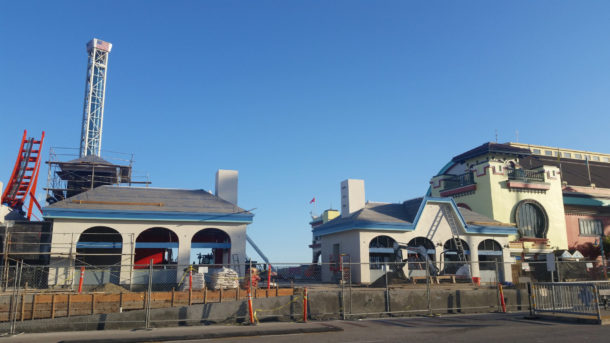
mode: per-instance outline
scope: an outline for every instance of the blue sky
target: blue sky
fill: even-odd
[[[148,173],[155,187],[213,190],[216,169],[239,169],[239,206],[256,211],[249,233],[273,262],[306,262],[310,260],[309,200],[316,196],[318,212],[329,206],[339,208],[339,181],[348,178],[365,179],[367,201],[397,202],[423,195],[432,176],[453,156],[495,138],[496,129],[499,142],[515,141],[517,130],[521,142],[609,153],[610,101],[610,1],[341,1],[105,1],[3,2],[0,8],[0,181],[8,182],[24,128],[36,135],[46,130],[45,157],[49,147],[79,147],[86,63],[85,45],[93,36],[113,43],[109,66],[102,149],[136,154],[135,173]],[[42,166],[40,188],[46,184],[46,166]]]

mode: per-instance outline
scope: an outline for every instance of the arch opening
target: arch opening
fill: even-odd
[[[212,228],[207,228],[199,231],[194,235],[191,241],[191,255],[190,257],[193,264],[214,265],[229,265],[231,262],[231,240],[228,234],[223,230]]]
[[[101,226],[97,226],[84,230],[79,237],[76,247],[76,257],[75,266],[109,266],[116,265],[121,263],[122,246],[123,240],[121,234],[116,230],[109,227]]]
[[[448,239],[443,246],[443,251],[444,273],[447,274],[466,275],[470,275],[470,272],[468,264],[460,260],[457,247],[454,239]],[[460,239],[461,244],[463,248],[464,256],[466,262],[470,260],[470,251],[469,246],[464,240]]]
[[[503,282],[503,272],[504,268],[503,261],[503,250],[501,245],[496,241],[492,239],[485,239],[478,244],[478,254],[479,268],[481,276],[481,280],[485,282]]]
[[[178,236],[172,231],[166,228],[160,227],[153,227],[142,232],[136,237],[134,264],[134,269],[140,269],[147,268],[152,258],[153,265],[176,264],[177,261],[179,242]]]

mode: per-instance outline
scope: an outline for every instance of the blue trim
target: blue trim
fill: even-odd
[[[254,215],[247,213],[207,213],[185,212],[136,211],[101,210],[83,209],[67,209],[51,208],[45,207],[43,210],[43,218],[50,218],[73,219],[90,219],[113,220],[143,221],[147,220],[152,221],[168,221],[191,222],[219,222],[242,223],[248,224],[252,223]]]
[[[136,249],[141,248],[178,248],[180,243],[176,242],[137,242],[136,241],[135,246]]]
[[[207,242],[203,243],[191,243],[191,249],[196,248],[214,248],[227,249],[231,248],[231,243],[220,243],[210,242]]]
[[[399,231],[406,232],[415,230],[425,207],[428,202],[437,203],[446,203],[450,204],[456,214],[465,234],[507,235],[517,234],[517,229],[510,227],[483,226],[473,225],[467,225],[453,198],[449,197],[442,198],[425,196],[422,201],[412,224],[410,223],[398,223],[376,222],[361,221],[345,222],[334,224],[331,221],[311,230],[315,235],[322,236],[346,231],[363,229],[374,231]]]
[[[608,199],[588,197],[563,196],[563,201],[565,205],[573,205],[590,206],[599,207],[610,206],[610,200]]]
[[[489,226],[467,225],[467,233],[477,234],[481,234],[494,235],[494,234],[501,235],[514,235],[518,233],[517,228],[511,227],[497,227]]]
[[[86,242],[78,241],[76,247],[79,248],[122,248],[122,243],[120,242]]]

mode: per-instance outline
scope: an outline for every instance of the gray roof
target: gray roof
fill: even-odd
[[[510,224],[503,223],[488,217],[481,214],[465,208],[458,206],[459,211],[467,224],[475,224],[493,226],[505,226],[514,227],[514,225]]]
[[[125,187],[107,186],[101,186],[50,205],[46,208],[53,209],[79,209],[102,210],[172,212],[201,213],[249,213],[233,204],[203,190],[169,189]]]
[[[338,225],[357,221],[363,222],[412,224],[424,199],[420,197],[406,201],[402,203],[374,203],[370,202],[365,204],[365,208],[359,210],[344,218],[340,216],[320,226],[316,227],[316,229],[322,228],[326,225]],[[467,224],[475,224],[491,226],[514,226],[509,224],[505,224],[473,211],[458,206],[458,208],[461,214]]]

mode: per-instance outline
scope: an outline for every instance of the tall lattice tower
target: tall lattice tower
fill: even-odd
[[[101,150],[102,131],[106,81],[108,65],[108,56],[112,47],[111,43],[94,38],[87,43],[88,61],[82,127],[80,147],[80,158],[91,155],[100,156]]]

